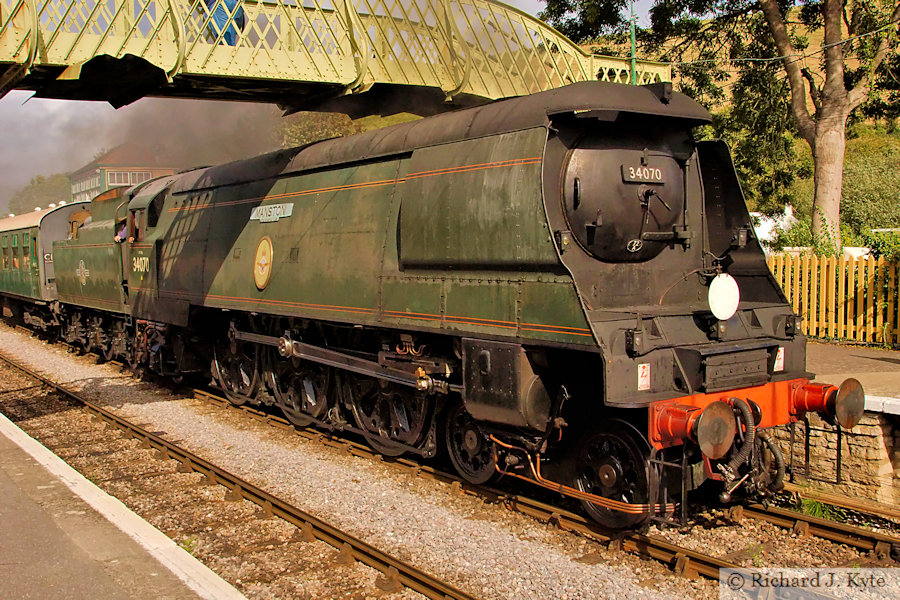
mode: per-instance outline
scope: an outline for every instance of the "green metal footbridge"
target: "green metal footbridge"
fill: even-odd
[[[0,97],[12,89],[33,90],[40,97],[104,100],[118,107],[146,95],[273,102],[296,109],[334,105],[352,113],[355,98],[367,97],[366,104],[378,110],[433,110],[532,93],[583,80],[596,79],[624,83],[632,82],[631,59],[590,55],[549,26],[522,12],[492,0],[0,0]],[[638,84],[670,81],[669,65],[639,61],[633,72]]]

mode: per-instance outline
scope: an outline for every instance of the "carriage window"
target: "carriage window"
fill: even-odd
[[[18,247],[13,247],[12,252],[12,268],[16,270],[20,269],[19,258],[19,252]],[[14,236],[14,243],[17,237]]]
[[[2,254],[2,267],[4,270],[8,270],[10,261],[9,257],[10,249],[4,246]]]
[[[15,234],[12,239],[12,245],[14,248],[18,246],[18,236],[19,235]]]

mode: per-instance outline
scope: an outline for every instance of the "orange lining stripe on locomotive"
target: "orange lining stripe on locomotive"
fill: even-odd
[[[524,331],[531,331],[547,333],[556,333],[589,337],[593,337],[589,329],[564,326],[529,323],[522,323],[520,328]],[[516,323],[511,321],[494,320],[471,317],[444,316],[443,320],[456,323],[513,329],[517,329]],[[410,318],[418,320],[438,321],[442,320],[441,316],[432,314],[423,313],[405,312],[385,310],[384,313],[389,316]]]
[[[450,167],[429,171],[425,171],[409,174],[405,178],[406,180],[446,174],[453,174],[470,171],[501,167],[533,164],[537,164],[541,162],[541,157],[532,157],[530,158],[512,159],[490,163],[485,163],[470,165],[466,165],[455,167]]]
[[[530,158],[512,159],[488,163],[461,166],[413,173],[399,178],[326,187],[294,192],[289,192],[261,197],[213,203],[209,202],[192,206],[175,207],[168,209],[168,212],[182,212],[206,209],[212,207],[223,207],[296,197],[320,193],[343,191],[403,183],[407,180],[449,174],[454,174],[485,169],[534,164],[541,164],[542,157],[528,157]]]
[[[237,297],[214,294],[200,294],[189,292],[169,290],[160,290],[160,295],[165,295],[196,298],[209,298],[219,300],[239,302],[255,302],[277,306],[304,308],[327,311],[374,315],[378,312],[368,308],[317,304],[244,297]],[[518,328],[514,322],[483,319],[472,317],[440,316],[421,313],[410,313],[385,310],[383,314],[398,317],[407,317],[419,320],[436,321],[443,320],[454,323],[510,329],[514,330]],[[534,328],[522,326],[521,330],[591,337],[592,333],[579,333],[590,330],[570,327],[535,324],[522,324],[534,326]]]
[[[93,244],[80,244],[65,246],[60,246],[59,250],[78,250],[88,248],[102,248],[119,246],[120,244],[112,241],[107,243]]]
[[[325,305],[277,300],[264,299],[260,298],[236,297],[214,294],[199,294],[191,292],[168,290],[160,290],[160,295],[167,295],[191,298],[209,298],[220,300],[239,302],[256,302],[266,304],[292,307],[355,313],[372,314],[376,312],[374,309],[333,305]]]
[[[112,306],[119,306],[123,305],[120,302],[93,297],[74,294],[59,294],[61,301],[63,296],[70,298],[74,298],[82,301],[83,302],[93,302],[98,304],[102,304]]]
[[[524,331],[530,331],[542,333],[556,333],[560,334],[580,336],[585,337],[593,337],[593,333],[585,333],[570,331],[565,331],[553,328],[549,326],[540,326],[539,325],[540,329],[528,327],[522,327],[521,329]]]
[[[169,209],[169,212],[181,212],[204,209],[212,207],[225,207],[260,202],[273,199],[280,199],[292,197],[299,197],[314,194],[327,192],[351,190],[395,184],[403,181],[396,179],[371,182],[367,182],[307,190],[270,196],[213,203],[205,203],[194,206],[177,207]]]

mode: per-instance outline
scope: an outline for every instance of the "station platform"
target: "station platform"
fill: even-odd
[[[165,599],[244,599],[243,595],[151,525],[90,482],[0,414],[0,598],[55,600],[86,598],[103,598],[108,600]]]
[[[890,414],[900,414],[900,351],[860,346],[814,342],[810,341],[807,346],[807,369],[815,374],[817,381],[838,385],[844,380],[852,376],[861,382],[866,395],[866,410],[870,412],[878,412]]]

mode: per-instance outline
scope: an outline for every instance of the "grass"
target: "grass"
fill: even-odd
[[[198,541],[196,537],[191,537],[189,538],[185,538],[179,545],[180,547],[193,556],[194,556],[196,549]]]
[[[801,498],[797,508],[804,514],[813,517],[835,521],[843,520],[843,514],[840,509],[832,505],[815,500],[805,498]]]

